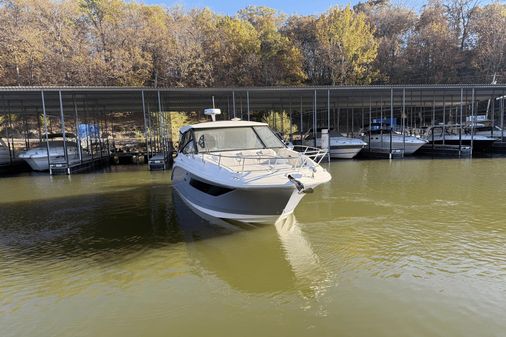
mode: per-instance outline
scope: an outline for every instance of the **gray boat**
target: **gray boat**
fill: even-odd
[[[175,159],[172,174],[173,187],[187,205],[198,211],[214,217],[252,223],[274,223],[281,218],[285,218],[292,213],[305,194],[313,191],[317,186],[330,180],[332,176],[318,163],[327,153],[321,150],[303,147],[301,152],[288,148],[265,123],[234,120],[202,123],[181,128],[178,154]],[[214,115],[218,109],[207,109],[205,113]]]

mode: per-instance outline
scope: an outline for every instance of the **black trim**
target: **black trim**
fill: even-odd
[[[215,196],[219,196],[227,193],[233,191],[233,189],[231,189],[219,186],[209,184],[205,182],[192,178],[190,180],[190,185],[195,188],[202,192]]]

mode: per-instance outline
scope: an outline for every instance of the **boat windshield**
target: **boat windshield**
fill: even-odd
[[[230,151],[235,150],[247,150],[271,148],[280,148],[285,147],[281,140],[266,126],[255,126],[251,127],[233,127],[221,128],[195,129],[194,131],[198,152]]]

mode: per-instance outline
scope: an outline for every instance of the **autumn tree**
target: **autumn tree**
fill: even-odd
[[[410,9],[397,5],[393,5],[387,0],[377,0],[364,3],[360,3],[353,8],[357,11],[365,13],[370,23],[375,29],[374,35],[378,40],[378,53],[375,61],[374,66],[379,72],[379,82],[386,83],[399,83],[404,80],[403,75],[406,67],[405,56],[407,42],[412,34],[416,21],[416,14]]]
[[[35,29],[33,22],[35,22],[37,14],[30,1],[24,0],[4,0],[1,2],[0,13],[1,17],[0,24],[0,44],[2,68],[5,77],[1,80],[3,85],[34,85],[38,84],[43,73],[41,71],[40,66],[43,62],[46,51],[43,39],[43,32]]]
[[[377,71],[373,69],[372,65],[377,55],[378,44],[374,36],[374,31],[371,25],[367,21],[365,14],[355,12],[348,6],[342,10],[335,6],[327,12],[320,16],[316,24],[316,36],[324,58],[326,62],[328,84],[368,84],[377,77]]]
[[[245,20],[253,25],[259,34],[260,46],[261,68],[261,76],[260,80],[262,85],[274,85],[295,84],[299,83],[305,79],[305,75],[301,66],[302,60],[302,54],[295,44],[287,37],[281,34],[279,30],[285,19],[273,9],[261,6],[250,6],[238,12],[238,18]]]
[[[387,0],[367,0],[351,8],[334,7],[320,15],[284,15],[273,9],[260,6],[249,6],[233,16],[220,15],[207,8],[187,10],[178,6],[169,8],[144,4],[133,0],[0,0],[0,85],[118,85],[168,87],[254,86],[313,84],[426,83],[490,82],[495,74],[499,82],[505,80],[505,5],[499,2],[482,6],[475,0],[432,0],[417,13]]]
[[[149,61],[149,56],[140,44],[140,35],[141,17],[139,11],[141,5],[134,3],[126,3],[121,0],[81,0],[80,4],[83,14],[83,18],[88,25],[89,32],[95,49],[91,51],[93,58],[93,66],[95,70],[95,74],[104,84],[113,85],[143,85],[151,71],[152,65]]]
[[[313,84],[319,84],[324,82],[324,73],[323,69],[325,64],[322,56],[322,52],[317,37],[317,28],[316,26],[317,18],[310,16],[291,16],[287,21],[285,25],[282,29],[283,34],[300,50],[302,57],[302,69],[306,77],[306,83]]]
[[[455,43],[454,35],[449,27],[448,21],[445,15],[445,9],[440,2],[434,1],[424,8],[416,24],[414,32],[408,42],[406,54],[407,61],[406,70],[406,79],[412,83],[451,83],[456,81],[456,67],[457,53],[458,49]]]
[[[447,16],[450,29],[454,34],[458,42],[458,46],[461,51],[470,46],[470,27],[473,19],[478,9],[478,4],[479,0],[447,0],[442,4],[446,10],[446,16]]]
[[[284,136],[295,133],[298,131],[297,125],[290,120],[290,115],[285,111],[271,111],[266,113],[262,117],[262,122],[266,123],[272,128],[280,132]]]
[[[254,27],[249,22],[235,18],[226,16],[219,19],[217,27],[216,41],[218,45],[214,52],[210,50],[217,64],[215,75],[218,83],[224,86],[241,85],[239,86],[255,85],[260,64],[260,41],[258,33]]]
[[[477,11],[476,16],[470,28],[471,34],[475,36],[476,42],[476,48],[474,49],[473,66],[482,76],[481,80],[485,82],[490,82],[494,77],[501,82],[506,81],[506,4],[494,3],[481,8]]]

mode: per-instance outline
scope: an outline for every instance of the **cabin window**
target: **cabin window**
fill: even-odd
[[[190,185],[204,193],[209,194],[213,196],[219,196],[232,191],[232,189],[227,188],[219,186],[209,184],[200,180],[195,179],[191,177],[190,184]]]
[[[187,154],[195,153],[195,146],[192,133],[188,131],[181,137],[180,148],[180,152]]]
[[[261,139],[264,144],[267,148],[275,148],[284,147],[284,145],[278,136],[277,136],[266,126],[261,126],[257,127],[252,127]]]
[[[230,150],[262,149],[264,146],[259,138],[251,127],[231,127],[227,128],[216,128],[200,130],[195,130],[195,134],[197,141],[197,147],[199,152],[225,151]]]
[[[266,126],[253,127],[230,127],[218,128],[198,129],[194,130],[195,138],[198,152],[230,151],[237,150],[247,150],[271,148],[281,148],[285,146],[278,137]]]

